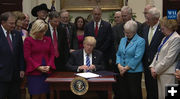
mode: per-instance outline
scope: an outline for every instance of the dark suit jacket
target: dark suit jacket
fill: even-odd
[[[94,36],[96,39],[96,45],[95,49],[102,51],[105,59],[107,62],[108,60],[112,55],[113,39],[112,29],[110,24],[109,23],[102,20],[101,21],[100,26],[98,31],[98,35],[96,38],[94,31],[95,30],[94,27],[94,21],[89,22],[85,27],[84,35],[85,37],[88,36]]]
[[[70,52],[69,54],[69,49],[67,41],[66,30],[63,28],[59,26],[58,28],[57,26],[57,31],[58,45],[59,57],[54,59],[56,60],[55,61],[56,71],[65,71],[66,69],[65,65],[68,60],[69,56]],[[46,36],[48,36],[52,38],[51,32],[49,27],[45,35]]]
[[[13,49],[13,53],[12,53],[7,40],[5,36],[1,26],[0,27],[0,82],[3,82],[16,81],[20,79],[20,71],[25,69],[23,50],[23,45],[22,38],[19,32],[15,31],[10,32],[12,33],[12,41]]]
[[[70,44],[70,49],[78,49],[78,39],[77,38],[75,25],[72,23],[67,24],[67,25],[61,23],[58,25],[62,28],[66,29],[66,25],[68,28],[69,32],[69,36],[70,40],[69,38],[70,42],[69,40]],[[67,40],[67,30],[66,32],[66,42]]]
[[[160,29],[160,25],[159,24],[154,35],[150,44],[149,46],[148,39],[148,35],[150,26],[146,25],[145,27],[144,25],[143,32],[143,38],[145,39],[146,43],[145,47],[145,51],[143,59],[143,64],[145,68],[148,68],[151,63],[153,60],[155,54],[156,54],[158,47],[160,44],[164,36],[161,31]]]
[[[77,50],[71,53],[69,60],[66,65],[68,69],[69,70],[75,72],[77,72],[78,67],[84,64],[83,53],[83,49],[78,49],[80,50]],[[92,65],[93,63],[96,67],[96,71],[103,70],[104,69],[104,65],[102,53],[101,52],[97,50],[93,50],[92,55]]]

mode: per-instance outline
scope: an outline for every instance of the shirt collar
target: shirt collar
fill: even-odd
[[[7,36],[7,31],[3,26],[2,24],[1,26],[5,36]]]
[[[83,50],[84,57],[85,56],[89,54],[86,53],[84,49]],[[91,53],[90,52],[89,56],[91,56],[93,54]]]
[[[153,30],[157,28],[159,24],[159,20],[153,27],[149,27],[154,29]]]

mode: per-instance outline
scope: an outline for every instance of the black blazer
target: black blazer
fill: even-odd
[[[71,53],[69,60],[66,65],[69,71],[77,72],[78,67],[84,64],[83,51],[83,49],[78,49],[80,50],[77,50]],[[92,55],[92,65],[93,63],[96,67],[96,71],[103,70],[104,68],[104,64],[103,57],[101,52],[97,50],[93,50]]]
[[[69,22],[67,25],[60,23],[59,26],[60,27],[65,29],[66,31],[66,25],[68,27],[70,39],[69,38],[70,45],[70,49],[78,49],[78,41],[76,33],[76,29],[74,24]],[[67,40],[67,32],[66,34],[66,42]]]
[[[89,22],[85,27],[84,35],[85,37],[88,36],[94,36],[96,39],[96,45],[95,49],[102,51],[106,61],[107,60],[110,58],[110,57],[112,53],[113,41],[113,35],[111,25],[109,23],[102,20],[101,21],[100,26],[98,31],[98,35],[96,38],[94,31],[95,30],[94,27],[94,21]]]
[[[13,49],[13,53],[12,53],[7,40],[5,36],[1,26],[0,27],[0,82],[3,82],[16,81],[20,79],[20,71],[23,70],[24,72],[25,67],[24,58],[23,49],[23,45],[22,38],[19,32],[17,31],[11,31],[12,35],[12,41]]]
[[[66,69],[65,65],[68,60],[70,52],[69,54],[69,47],[67,42],[66,31],[65,29],[59,26],[58,25],[57,30],[58,45],[59,57],[54,59],[56,60],[55,61],[56,71],[66,71]],[[51,32],[49,27],[45,35],[46,36],[48,36],[52,38]]]
[[[158,47],[160,44],[164,36],[162,32],[161,33],[160,25],[158,25],[158,26],[153,37],[151,42],[149,46],[148,39],[148,35],[150,26],[146,25],[145,27],[144,25],[143,32],[143,38],[144,38],[146,43],[145,46],[145,50],[143,58],[143,64],[145,68],[148,68],[149,66],[152,62],[155,54],[156,54]]]

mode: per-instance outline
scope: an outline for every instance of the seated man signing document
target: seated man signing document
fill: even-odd
[[[96,45],[96,40],[95,38],[91,36],[87,36],[84,40],[83,43],[83,47],[85,48],[77,50],[71,53],[70,57],[66,65],[69,71],[76,72],[90,72],[103,70],[104,68],[103,56],[101,52],[97,50],[94,50],[94,48]]]

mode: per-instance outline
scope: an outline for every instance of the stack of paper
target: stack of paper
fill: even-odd
[[[99,77],[102,76],[94,73],[88,72],[84,72],[86,73],[78,73],[75,75],[85,78],[91,78],[95,77]]]

